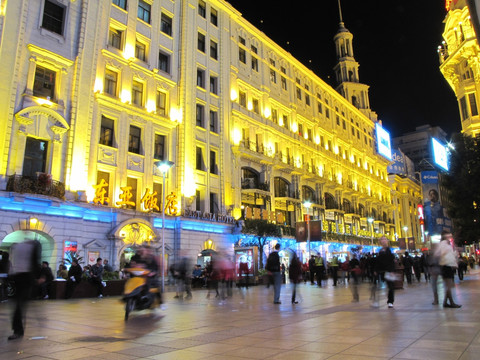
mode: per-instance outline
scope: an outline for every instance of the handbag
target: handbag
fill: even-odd
[[[399,275],[393,272],[386,272],[384,276],[385,280],[390,281],[398,281],[399,279]]]

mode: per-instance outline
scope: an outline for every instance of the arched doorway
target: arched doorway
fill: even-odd
[[[0,250],[10,252],[11,246],[15,243],[23,242],[24,241],[35,240],[39,241],[42,247],[42,252],[41,257],[42,261],[48,261],[53,270],[56,266],[57,250],[54,239],[49,235],[43,232],[36,230],[18,230],[9,234],[1,241],[0,246]]]

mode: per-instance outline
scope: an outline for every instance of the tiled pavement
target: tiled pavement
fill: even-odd
[[[292,359],[296,360],[331,359],[351,360],[360,359],[480,359],[480,316],[478,299],[480,292],[480,271],[472,271],[462,283],[456,283],[456,299],[464,306],[460,309],[447,309],[431,305],[432,298],[430,286],[424,282],[414,284],[396,292],[395,309],[388,309],[383,301],[379,310],[369,307],[369,288],[367,283],[361,286],[359,303],[351,303],[351,291],[344,284],[334,288],[331,283],[323,289],[308,284],[300,286],[301,302],[297,305],[290,304],[290,284],[282,288],[281,305],[273,305],[273,290],[260,286],[240,291],[236,290],[233,297],[222,303],[214,298],[206,299],[206,290],[195,290],[193,300],[180,302],[173,299],[174,293],[167,293],[166,309],[133,313],[127,324],[123,320],[123,307],[118,298],[34,301],[29,304],[26,335],[22,340],[9,341],[11,303],[0,303],[0,359],[90,359],[183,359],[229,360],[250,359]]]

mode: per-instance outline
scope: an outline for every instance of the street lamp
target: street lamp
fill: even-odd
[[[373,242],[373,234],[374,228],[373,224],[374,220],[372,217],[369,217],[367,220],[369,224],[370,222],[371,228],[371,239],[372,253],[372,255],[374,251],[373,250],[374,243]]]
[[[407,236],[408,226],[404,226],[403,229],[405,232],[405,238],[407,238]]]
[[[312,203],[308,200],[304,202],[304,205],[307,210],[306,226],[307,228],[307,249],[308,259],[310,259],[310,225],[309,208],[311,207]]]
[[[165,183],[166,173],[174,166],[174,162],[168,161],[169,160],[164,160],[158,162],[155,164],[159,170],[162,174],[163,178],[162,195],[162,249],[162,265],[161,270],[162,268],[161,281],[161,290],[163,294],[165,290],[165,204]]]

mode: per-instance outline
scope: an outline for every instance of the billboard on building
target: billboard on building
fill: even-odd
[[[443,170],[448,171],[449,168],[448,163],[448,156],[447,147],[434,138],[432,138],[432,146],[433,160],[435,165],[439,167]]]
[[[445,210],[441,204],[438,178],[438,173],[434,171],[423,171],[421,174],[423,197],[424,195],[423,208],[423,212],[425,224],[425,229],[430,235],[439,234],[441,233],[445,224],[445,219],[446,217]]]
[[[403,176],[407,176],[407,170],[405,160],[405,155],[398,149],[394,149],[392,152],[392,162],[387,168],[388,173],[391,174],[395,174]]]
[[[377,148],[377,152],[389,160],[392,160],[392,155],[391,142],[390,133],[386,130],[378,123],[376,123],[376,130]]]

